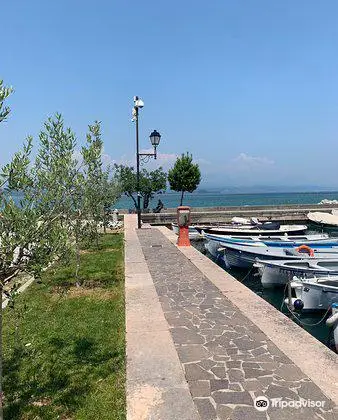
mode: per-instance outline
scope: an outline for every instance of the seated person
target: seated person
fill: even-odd
[[[164,206],[161,200],[159,198],[156,208],[153,209],[154,214],[155,213],[159,213],[164,207]]]

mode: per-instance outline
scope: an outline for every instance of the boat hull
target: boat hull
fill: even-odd
[[[206,228],[199,227],[195,227],[200,233],[204,232],[204,233],[220,235],[225,235],[229,236],[233,235],[250,236],[280,236],[285,234],[290,235],[304,234],[308,227],[304,225],[295,225],[293,226],[281,227],[280,229],[272,230],[266,230],[260,229],[255,226],[249,227],[248,226],[238,227],[232,226],[219,228],[213,227],[204,227]]]
[[[249,254],[243,253],[242,253],[228,249],[223,254],[221,257],[225,264],[231,267],[240,268],[248,268],[252,267],[255,261],[254,257],[253,259]]]
[[[333,281],[332,280],[331,285],[327,284],[318,284],[314,282],[296,281],[291,282],[291,287],[295,293],[296,299],[301,299],[304,305],[302,311],[314,311],[327,310],[332,304],[338,300],[338,278],[335,282],[337,286],[332,286]]]
[[[326,261],[332,268],[316,266],[318,268],[312,268],[311,265],[315,266],[310,259],[307,264],[304,260],[303,266],[293,266],[292,262],[284,265],[283,263],[279,265],[273,261],[269,262],[263,261],[256,262],[255,264],[261,277],[262,286],[265,288],[283,286],[295,276],[301,278],[322,277],[330,275],[338,275],[338,260]]]
[[[311,257],[307,254],[297,253],[297,255],[292,254],[289,250],[280,248],[260,247],[254,247],[235,245],[228,245],[225,246],[223,251],[230,265],[237,267],[249,267],[260,260],[274,261],[283,259],[289,261],[302,259],[307,260],[311,260]],[[321,259],[338,258],[338,248],[323,248],[319,249],[314,249],[316,259]]]
[[[325,228],[331,230],[331,231],[338,230],[338,216],[336,213],[334,214],[323,212],[311,212],[307,214],[308,219],[313,223],[322,228]]]
[[[225,266],[230,267],[245,268],[249,268],[254,264],[255,259],[250,258],[250,256],[247,257],[236,251],[233,252],[231,249],[224,249],[224,251],[219,251],[220,246],[217,242],[213,241],[209,241],[205,243],[205,248],[213,257],[222,261]]]
[[[263,269],[259,269],[259,271],[261,275],[261,282],[263,287],[266,288],[282,286],[286,284],[292,278],[290,278],[288,273],[287,272],[283,272],[280,270],[275,269],[275,267],[268,266],[264,266],[264,268]]]
[[[320,234],[316,235],[292,236],[285,237],[281,236],[277,236],[273,238],[269,237],[249,237],[248,238],[240,236],[226,236],[203,233],[203,238],[212,241],[218,242],[220,247],[229,244],[258,247],[294,248],[302,245],[306,245],[313,248],[319,248],[338,247],[338,239],[327,238],[327,235]]]
[[[217,257],[220,252],[219,253],[219,249],[222,245],[215,241],[206,241],[204,247],[205,245],[205,249],[214,257]]]
[[[338,253],[338,241],[333,241],[325,237],[321,237],[321,235],[309,235],[308,238],[319,236],[313,242],[306,239],[300,240],[301,237],[290,237],[290,240],[282,239],[284,237],[275,237],[281,239],[272,241],[272,245],[269,245],[270,241],[266,242],[263,238],[259,238],[247,240],[239,237],[225,237],[207,234],[203,234],[203,238],[207,240],[205,247],[210,254],[215,257],[220,253],[220,249],[226,248],[227,249],[233,245],[238,245],[243,246],[250,250],[260,248],[262,253],[270,248],[294,248],[304,244],[318,248],[326,249],[336,247]],[[254,261],[257,257],[255,255]]]

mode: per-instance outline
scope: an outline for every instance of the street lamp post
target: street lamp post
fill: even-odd
[[[135,120],[136,134],[136,154],[137,184],[137,212],[138,228],[141,229],[141,205],[140,182],[140,162],[142,161],[146,162],[152,157],[157,160],[157,148],[160,142],[161,136],[155,129],[150,135],[150,140],[152,145],[154,149],[154,153],[139,153],[139,127],[138,123],[139,117],[139,109],[143,108],[144,104],[142,100],[136,95],[134,98],[133,117],[134,122]]]

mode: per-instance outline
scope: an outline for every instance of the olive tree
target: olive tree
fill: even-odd
[[[28,273],[39,279],[43,270],[56,260],[67,258],[75,247],[78,251],[79,242],[89,233],[85,223],[95,224],[98,220],[92,206],[95,200],[99,203],[101,214],[103,206],[111,203],[114,197],[104,193],[110,184],[107,173],[101,170],[101,163],[102,142],[98,142],[99,130],[97,123],[90,127],[86,145],[83,149],[81,163],[76,158],[76,139],[74,134],[69,128],[65,128],[61,115],[57,113],[54,118],[48,119],[39,135],[39,145],[34,159],[33,154],[33,139],[28,136],[21,151],[15,153],[11,161],[0,169],[0,297],[5,292],[10,297],[17,287],[16,278],[19,273]],[[3,104],[13,90],[4,86],[0,80],[0,122],[5,120],[11,110]],[[0,420],[3,420],[2,397],[2,308],[0,308]],[[96,137],[94,141],[88,138],[92,135]],[[15,196],[20,197],[19,201],[14,200]]]
[[[75,143],[74,136],[70,130],[64,130],[61,116],[57,116],[54,120],[50,119],[45,125],[45,129],[39,135],[39,150],[34,160],[32,156],[33,143],[31,137],[27,138],[22,150],[16,153],[10,162],[1,169],[0,178],[0,184],[6,189],[0,193],[0,296],[6,290],[8,297],[16,288],[16,276],[20,273],[27,273],[39,278],[43,269],[56,260],[68,255],[72,247],[72,243],[68,236],[69,231],[64,216],[71,202],[70,197],[73,192],[73,181],[76,171],[73,158]],[[2,392],[2,345],[0,341],[0,392]],[[0,322],[0,340],[2,336],[2,312]],[[15,201],[13,197],[19,194],[20,198],[19,202]],[[1,403],[0,412],[0,419],[3,419]]]
[[[166,184],[167,176],[161,167],[150,172],[143,168],[140,172],[139,191],[143,200],[143,210],[148,209],[150,201],[154,196],[155,192],[157,194],[163,193],[166,188]],[[135,170],[132,166],[115,165],[115,175],[120,186],[121,190],[124,194],[132,199],[135,207],[137,210],[137,175]]]
[[[201,180],[201,175],[199,165],[193,163],[193,159],[191,154],[187,153],[177,158],[173,168],[168,171],[168,179],[170,186],[171,190],[181,192],[180,204],[182,207],[183,201],[184,192],[191,192],[195,191]]]
[[[4,105],[5,101],[10,95],[13,91],[14,90],[10,87],[6,87],[4,84],[3,80],[0,79],[0,122],[3,122],[7,117],[10,112],[10,108],[9,107]]]
[[[99,231],[99,227],[103,226],[105,232],[108,223],[111,209],[113,205],[121,195],[118,183],[111,176],[111,169],[109,165],[105,168],[103,166],[102,156],[103,148],[103,142],[101,138],[101,127],[100,122],[96,121],[93,125],[89,125],[86,145],[82,148],[82,152],[85,180],[85,191],[86,207],[89,219],[92,234],[98,246]]]

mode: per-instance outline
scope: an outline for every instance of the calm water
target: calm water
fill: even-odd
[[[240,194],[228,194],[200,193],[196,192],[191,194],[187,193],[184,199],[184,204],[194,207],[234,206],[245,206],[291,204],[315,204],[324,199],[334,200],[338,200],[338,192],[326,192],[304,193],[274,193]],[[165,207],[172,208],[178,206],[180,201],[180,194],[172,193],[167,193],[155,196],[151,203],[150,208],[156,207],[157,202],[160,197]],[[134,207],[131,199],[125,196],[123,196],[116,205],[116,208],[122,208],[126,209]]]
[[[286,193],[267,193],[245,194],[229,194],[201,193],[197,192],[191,194],[187,193],[184,198],[184,204],[193,207],[207,207],[230,206],[246,206],[269,205],[294,204],[315,204],[324,199],[334,200],[338,200],[338,192]],[[180,202],[180,193],[163,193],[165,194],[156,195],[150,204],[150,208],[156,207],[159,198],[166,208],[174,208],[178,206]],[[134,208],[133,201],[128,197],[122,196],[118,202],[113,206],[119,209],[125,209]],[[12,195],[17,202],[21,197],[20,193]]]
[[[255,271],[249,269],[245,270],[232,268],[225,270],[228,272],[234,277],[258,295],[260,296],[279,310],[281,310],[281,306],[284,299],[284,288],[278,288],[264,289],[261,284],[260,278],[254,275]],[[298,321],[294,320],[296,322],[303,328],[320,341],[329,347],[329,328],[327,328],[324,321],[315,326],[302,326]],[[317,313],[300,314],[298,319],[307,324],[314,324],[321,320],[325,312],[321,313],[315,314]],[[192,244],[203,253],[213,260],[224,269],[226,269],[209,254],[205,252],[204,245],[204,241],[192,241]],[[289,317],[293,318],[284,304],[282,312]],[[297,340],[297,336],[295,334],[295,340]]]

